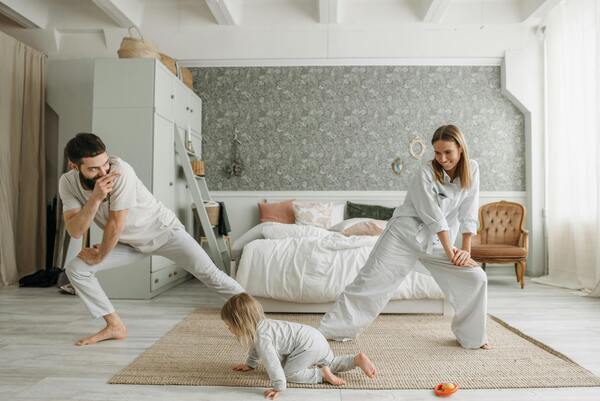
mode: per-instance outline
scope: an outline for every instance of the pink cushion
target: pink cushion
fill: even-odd
[[[257,204],[259,209],[259,220],[262,224],[262,222],[277,222],[287,224],[291,224],[295,223],[295,218],[293,204],[293,200],[287,200],[289,201],[279,202],[273,203],[261,202]]]

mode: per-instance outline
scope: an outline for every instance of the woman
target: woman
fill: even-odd
[[[476,233],[479,195],[479,165],[469,158],[465,139],[459,128],[453,125],[445,125],[436,130],[431,141],[435,152],[435,158],[421,168],[414,178],[408,190],[404,204],[396,209],[385,230],[374,247],[365,265],[352,283],[347,286],[330,311],[323,317],[319,329],[328,339],[343,340],[354,338],[372,322],[383,309],[406,275],[413,269],[427,270],[433,277],[456,312],[452,322],[452,330],[463,348],[490,348],[486,336],[487,280],[485,273],[470,256],[471,236]],[[452,245],[459,230],[462,234],[462,249],[456,248]]]

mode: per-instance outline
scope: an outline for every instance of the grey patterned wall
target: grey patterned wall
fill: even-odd
[[[523,116],[500,92],[500,68],[485,66],[326,66],[322,67],[243,67],[193,68],[194,90],[203,99],[203,116],[204,156],[209,184],[212,190],[405,190],[410,179],[420,162],[409,154],[409,141],[419,135],[428,145],[433,132],[439,125],[453,123],[461,127],[466,136],[471,156],[479,161],[481,169],[481,191],[525,191],[525,145]],[[230,178],[226,171],[232,159],[232,139],[234,132],[238,133],[243,171],[242,176]],[[394,175],[389,164],[398,156],[404,161],[405,169],[401,175]],[[433,153],[429,148],[423,159],[431,159]]]

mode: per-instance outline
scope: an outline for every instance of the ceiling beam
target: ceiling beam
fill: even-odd
[[[28,2],[21,0],[2,0],[0,3],[0,13],[24,28],[44,28],[47,26],[49,15],[49,5],[45,2]]]
[[[542,20],[550,11],[553,8],[563,0],[530,0],[525,2],[523,6],[523,22],[527,24],[536,23]]]
[[[340,23],[340,6],[341,0],[318,0],[319,12],[319,23],[326,24],[336,24]]]
[[[239,17],[241,5],[239,2],[233,2],[230,0],[205,0],[213,16],[219,25],[239,25]]]
[[[142,23],[144,7],[144,3],[139,0],[92,0],[94,4],[113,20],[117,26],[124,28],[134,26],[139,28]]]
[[[450,5],[451,0],[431,0],[424,16],[423,21],[427,23],[441,23],[443,18],[445,15]]]

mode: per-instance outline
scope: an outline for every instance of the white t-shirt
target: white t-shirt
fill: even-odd
[[[93,220],[103,230],[109,217],[109,203],[111,211],[128,210],[126,223],[120,236],[119,242],[129,245],[141,252],[150,252],[164,245],[170,239],[170,230],[184,227],[172,211],[167,208],[151,194],[138,177],[130,165],[118,157],[111,156],[109,160],[111,164],[111,171],[121,173],[116,179],[110,197],[110,201],[106,200],[101,204]],[[59,183],[59,192],[63,205],[63,212],[75,209],[81,209],[91,196],[93,191],[84,189],[81,184],[78,170],[71,170],[61,176]]]

